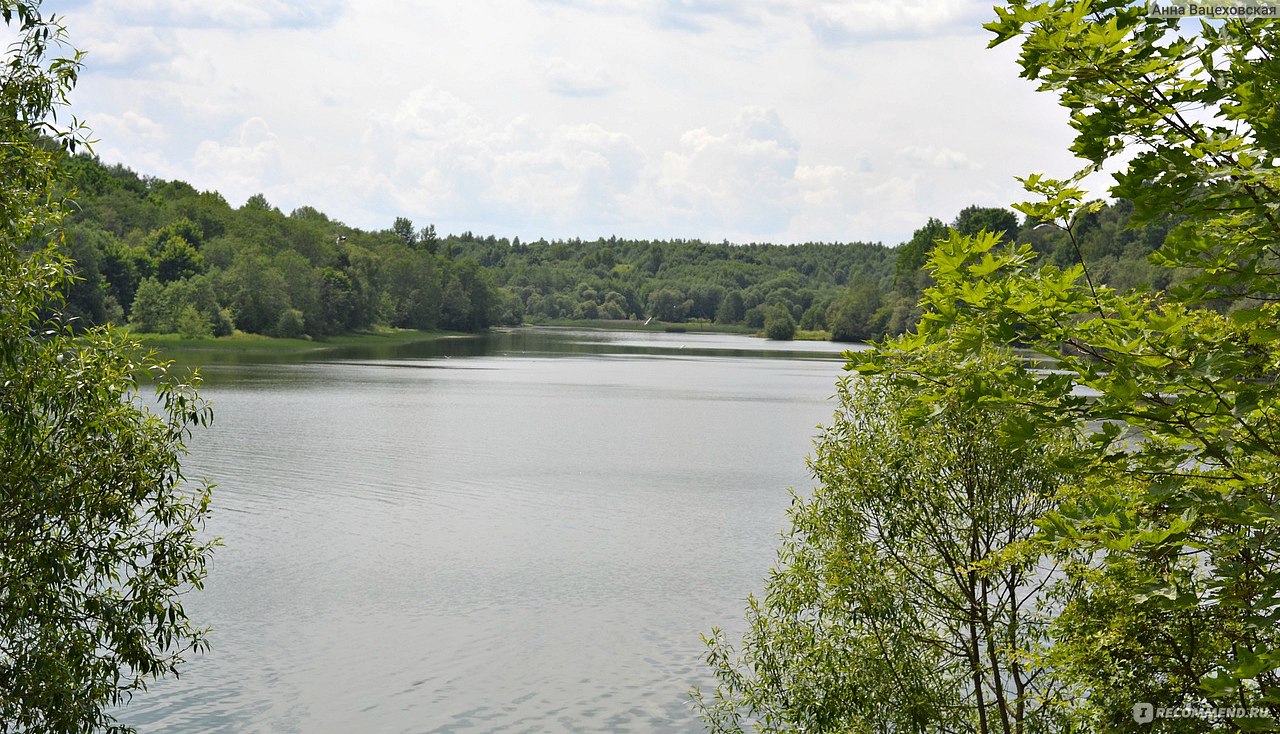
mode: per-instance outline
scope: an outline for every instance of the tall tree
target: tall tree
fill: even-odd
[[[896,260],[894,282],[896,290],[908,293],[918,293],[917,282],[917,274],[927,261],[928,254],[939,239],[944,239],[948,234],[949,228],[939,220],[931,217],[924,226],[914,232],[911,240],[899,246],[896,251]]]
[[[835,420],[819,437],[811,464],[818,486],[812,496],[793,500],[791,526],[761,600],[749,601],[747,635],[739,651],[717,632],[708,641],[708,660],[719,682],[712,696],[696,692],[693,698],[711,732],[737,732],[749,726],[759,731],[1020,733],[1062,730],[1062,702],[1075,695],[1044,663],[1053,608],[1073,598],[1054,563],[1034,542],[1036,520],[1052,504],[1058,486],[1066,479],[1055,458],[1075,456],[1077,436],[1069,426],[1026,435],[1027,409],[1003,404],[975,410],[972,401],[1027,369],[1005,354],[970,360],[960,366],[939,352],[931,365],[904,363],[896,374],[842,380]],[[941,372],[956,391],[935,402],[913,376]]]
[[[64,104],[81,65],[78,51],[60,57],[67,35],[58,18],[41,14],[38,1],[0,0],[0,15],[17,37],[0,69],[0,302],[0,506],[0,730],[31,733],[129,730],[115,722],[109,708],[124,703],[151,678],[174,672],[188,652],[204,648],[204,634],[185,616],[183,593],[201,585],[211,544],[198,535],[209,508],[209,489],[186,484],[179,461],[191,427],[208,422],[210,412],[195,392],[195,382],[181,382],[109,330],[74,334],[59,314],[73,265],[60,251],[59,149],[78,146],[77,130],[56,127],[51,115]],[[158,383],[158,399],[149,399],[136,380],[146,373]]]
[[[1111,162],[1119,166],[1111,193],[1132,200],[1137,223],[1171,217],[1180,222],[1152,257],[1156,264],[1181,270],[1183,281],[1160,296],[1115,292],[1098,284],[1088,260],[1065,269],[1037,264],[1030,246],[1003,247],[993,235],[951,236],[930,257],[936,286],[923,297],[926,311],[918,333],[854,361],[863,372],[879,373],[908,355],[944,350],[973,355],[998,345],[1022,344],[1054,359],[1055,372],[1019,385],[1020,394],[986,394],[983,404],[1003,401],[1036,404],[1033,423],[1075,422],[1096,427],[1086,481],[1063,495],[1061,508],[1044,519],[1045,538],[1084,561],[1079,576],[1105,604],[1068,606],[1059,621],[1059,667],[1074,672],[1082,695],[1073,715],[1084,730],[1122,730],[1140,726],[1123,706],[1146,701],[1156,708],[1195,708],[1209,714],[1194,724],[1203,732],[1280,727],[1280,526],[1275,522],[1280,480],[1280,340],[1280,215],[1280,125],[1274,111],[1280,107],[1280,26],[1243,19],[1189,24],[1147,17],[1146,6],[1107,0],[1100,2],[1016,3],[996,9],[995,44],[1018,40],[1024,75],[1060,97],[1078,134],[1071,150],[1090,164],[1066,181],[1031,175],[1024,182],[1036,200],[1017,207],[1035,221],[1057,225],[1080,253],[1079,224],[1103,205],[1086,201],[1079,181]]]
[[[396,217],[393,224],[392,231],[406,247],[411,249],[416,247],[419,241],[417,233],[411,220],[404,217]]]
[[[982,231],[986,231],[999,235],[1006,241],[1011,240],[1017,235],[1019,228],[1017,217],[1012,211],[998,207],[981,207],[974,204],[960,211],[951,227],[963,235],[975,235]]]

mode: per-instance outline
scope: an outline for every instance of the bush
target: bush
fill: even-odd
[[[789,311],[783,306],[774,306],[769,308],[765,319],[764,328],[767,338],[774,340],[791,340],[795,337],[796,329],[796,323]]]
[[[213,329],[209,318],[192,305],[188,304],[183,308],[178,317],[176,325],[178,333],[187,338],[204,338],[213,336]]]
[[[303,314],[299,309],[289,308],[281,312],[276,323],[274,336],[282,338],[301,338],[305,332],[305,323]]]

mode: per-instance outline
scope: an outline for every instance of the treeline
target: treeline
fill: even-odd
[[[524,243],[490,239],[482,241],[463,235],[454,247],[493,271],[501,286],[523,303],[527,320],[653,318],[667,322],[702,322],[762,329],[771,318],[787,320],[793,328],[821,330],[850,321],[847,338],[854,339],[905,327],[913,304],[892,297],[894,251],[879,244],[807,244],[795,245],[707,243],[696,241],[646,241],[611,239]]]
[[[128,323],[143,331],[219,336],[239,331],[285,337],[322,337],[378,326],[475,331],[493,326],[577,320],[655,319],[663,322],[737,325],[788,339],[798,330],[827,331],[838,341],[863,341],[903,332],[918,320],[917,297],[928,282],[923,266],[932,243],[952,227],[967,235],[982,228],[1032,243],[1048,260],[1066,265],[1085,255],[1099,281],[1122,287],[1165,288],[1169,271],[1146,263],[1146,255],[1162,243],[1167,225],[1127,229],[1131,208],[1126,201],[1104,207],[1075,229],[1076,240],[998,208],[968,207],[948,225],[933,218],[897,249],[870,243],[779,245],[609,239],[528,242],[466,233],[442,236],[401,216],[386,230],[366,233],[306,206],[285,214],[258,195],[234,209],[218,193],[198,191],[186,183],[146,177],[83,155],[67,159],[79,209],[67,221],[69,253],[77,260],[79,279],[68,292],[68,312],[85,324]]]
[[[519,323],[521,317],[495,285],[492,274],[467,259],[454,260],[433,251],[428,241],[409,246],[392,231],[367,233],[346,226],[307,206],[285,215],[257,195],[235,210],[217,193],[199,192],[186,183],[143,177],[121,166],[106,167],[85,155],[69,159],[79,209],[67,221],[69,253],[77,260],[80,278],[68,295],[68,310],[88,324],[129,322],[143,331],[180,332],[190,336],[230,334],[233,329],[277,336],[327,336],[378,325],[420,329],[480,330],[496,323]]]

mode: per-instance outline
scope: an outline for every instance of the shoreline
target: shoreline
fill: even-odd
[[[410,344],[452,339],[476,338],[488,333],[527,328],[578,329],[623,332],[729,334],[760,337],[762,341],[768,341],[759,331],[748,327],[697,322],[674,324],[663,322],[646,323],[638,320],[558,320],[550,322],[527,323],[517,327],[496,327],[486,332],[421,331],[404,329],[383,329],[331,336],[323,339],[285,338],[239,332],[227,337],[185,337],[178,334],[163,334],[131,331],[126,327],[119,330],[145,349],[154,351],[159,358],[183,364],[217,362],[248,362],[260,360],[272,361],[291,358],[312,359],[325,353],[354,348],[386,347],[393,348]],[[829,334],[825,332],[798,332],[795,341],[829,341]]]
[[[324,339],[284,338],[238,332],[230,336],[189,338],[176,334],[161,334],[121,330],[146,350],[152,350],[162,359],[182,363],[205,361],[253,361],[256,357],[272,360],[291,357],[310,358],[322,353],[357,347],[392,347],[421,342],[458,338],[468,338],[476,335],[459,332],[392,329],[338,335]]]

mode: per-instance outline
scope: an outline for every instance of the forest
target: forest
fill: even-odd
[[[1172,271],[1152,265],[1146,257],[1163,243],[1170,221],[1130,227],[1131,204],[1124,200],[1102,206],[1077,225],[1074,242],[1055,230],[1001,208],[969,206],[946,224],[933,217],[897,248],[874,243],[743,244],[619,239],[530,241],[464,233],[439,235],[431,224],[418,228],[409,217],[398,217],[387,230],[362,231],[306,205],[285,214],[258,194],[235,209],[217,192],[201,192],[185,182],[160,180],[81,154],[65,158],[78,207],[67,216],[68,254],[76,261],[78,278],[67,293],[68,313],[85,325],[128,324],[138,331],[214,337],[241,332],[282,337],[324,337],[377,327],[471,332],[497,325],[655,319],[663,323],[742,328],[786,340],[801,330],[843,341],[862,341],[903,333],[920,318],[916,303],[929,282],[924,259],[936,240],[952,229],[968,236],[987,229],[1009,240],[1029,241],[1047,262],[1065,266],[1085,258],[1096,280],[1120,289],[1168,287]]]
[[[1066,108],[1081,169],[1060,179],[1029,173],[1016,211],[980,206],[924,222],[907,242],[794,245],[612,240],[522,243],[469,233],[442,236],[401,216],[386,231],[362,232],[307,206],[285,215],[259,195],[234,209],[218,194],[112,167],[79,153],[81,131],[55,125],[82,62],[57,18],[41,16],[38,0],[0,0],[0,18],[16,27],[10,59],[0,67],[0,630],[0,732],[133,731],[113,715],[139,691],[209,649],[205,628],[188,618],[183,600],[202,587],[217,539],[205,536],[213,486],[185,480],[186,440],[213,418],[198,373],[175,369],[109,325],[202,337],[241,332],[319,338],[374,327],[479,330],[498,324],[621,318],[734,325],[783,339],[798,326],[876,343],[848,353],[831,423],[820,430],[809,465],[817,487],[790,496],[787,530],[759,594],[746,595],[745,626],[703,635],[711,680],[688,694],[707,731],[1022,734],[1032,732],[1247,732],[1280,730],[1280,162],[1280,37],[1274,24],[1231,18],[1185,24],[1124,0],[1021,3],[995,7],[991,45],[1014,44],[1022,74]],[[1102,171],[1111,174],[1110,202],[1094,200],[1081,182]],[[579,633],[569,602],[556,598],[546,609]],[[660,563],[702,571],[693,554],[664,556]],[[712,515],[693,519],[715,541]],[[350,617],[380,622],[356,606]]]

